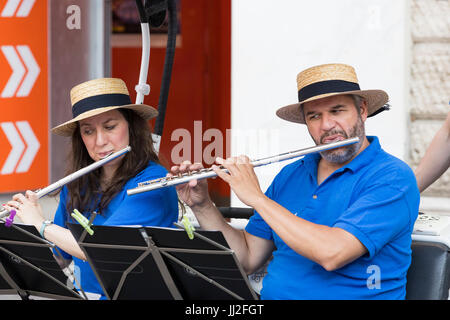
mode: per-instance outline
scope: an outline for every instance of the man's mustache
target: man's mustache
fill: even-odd
[[[331,131],[326,133],[320,137],[320,143],[323,144],[323,140],[328,137],[330,136],[337,135],[341,135],[346,139],[348,139],[348,134],[347,136],[346,132],[338,130],[333,130]]]

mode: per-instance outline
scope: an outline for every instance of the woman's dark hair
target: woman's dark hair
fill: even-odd
[[[149,123],[133,111],[129,109],[121,108],[119,110],[124,117],[128,124],[129,130],[129,144],[132,150],[126,154],[122,160],[111,181],[105,190],[101,190],[100,181],[101,168],[95,170],[83,176],[67,185],[68,193],[66,208],[69,213],[76,209],[83,213],[95,211],[100,215],[115,195],[121,190],[128,180],[136,175],[147,167],[150,161],[160,164],[160,162],[153,146],[153,142]],[[79,124],[72,135],[72,151],[67,174],[72,173],[94,162],[89,155],[81,137]]]

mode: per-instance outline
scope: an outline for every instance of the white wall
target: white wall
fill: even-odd
[[[386,151],[406,161],[407,152],[408,92],[407,81],[409,61],[408,0],[313,0],[233,0],[232,5],[232,111],[231,124],[233,135],[231,150],[233,155],[247,154],[252,158],[265,157],[314,145],[305,126],[281,120],[274,113],[279,107],[297,102],[296,75],[302,70],[315,65],[326,63],[346,63],[355,67],[362,89],[384,89],[390,96],[391,111],[382,113],[366,122],[367,135],[377,135]],[[256,169],[264,191],[282,165],[273,165]],[[238,206],[243,204],[233,195],[231,205]],[[241,138],[235,138],[240,132]],[[253,144],[247,144],[253,138]]]

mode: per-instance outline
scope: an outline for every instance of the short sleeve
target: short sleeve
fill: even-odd
[[[367,189],[358,198],[340,217],[333,226],[347,231],[356,237],[367,249],[371,258],[378,253],[381,248],[398,236],[403,232],[410,231],[412,222],[411,218],[413,214],[410,200],[414,199],[413,190],[401,190],[386,184],[374,185]]]

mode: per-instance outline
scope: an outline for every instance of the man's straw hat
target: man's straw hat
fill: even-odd
[[[288,121],[305,124],[305,120],[301,108],[302,104],[308,102],[331,96],[353,94],[360,96],[366,100],[368,105],[368,113],[369,117],[389,109],[387,103],[389,99],[387,93],[381,90],[361,90],[359,86],[357,77],[354,68],[348,65],[342,64],[325,64],[306,69],[297,75],[297,80],[298,96],[299,102],[294,104],[283,107],[277,110],[276,114],[281,118]]]
[[[157,110],[150,106],[142,104],[132,104],[127,87],[123,80],[114,78],[102,78],[85,82],[73,87],[70,93],[72,109],[73,119],[62,124],[52,129],[53,133],[63,136],[71,136],[77,126],[76,122],[108,111],[120,108],[125,108],[133,110],[139,115],[146,120],[156,117],[159,114]]]

